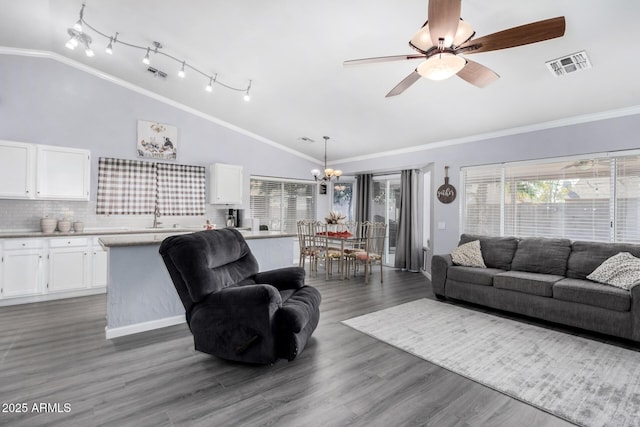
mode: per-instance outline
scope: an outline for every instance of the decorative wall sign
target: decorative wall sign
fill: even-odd
[[[437,197],[440,202],[446,204],[450,203],[454,201],[456,197],[456,190],[454,186],[449,183],[448,170],[449,166],[445,166],[445,180],[444,184],[439,187],[437,191]]]
[[[177,156],[177,127],[160,123],[138,120],[137,145],[137,149],[138,157],[143,157],[166,160],[176,160]]]

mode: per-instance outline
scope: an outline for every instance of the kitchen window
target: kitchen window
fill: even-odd
[[[205,200],[205,167],[164,163],[147,162],[134,160],[107,158],[100,158],[98,163],[97,214],[114,215],[140,215],[157,213],[162,216],[195,215],[204,215],[206,211]]]
[[[261,226],[267,226],[269,230],[297,233],[297,221],[303,219],[315,219],[316,205],[316,184],[309,181],[256,177],[252,177],[250,181],[250,207],[253,218],[259,218]]]

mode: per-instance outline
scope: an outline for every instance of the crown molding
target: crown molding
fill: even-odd
[[[0,55],[9,55],[39,58],[50,59],[69,66],[130,90],[171,106],[214,123],[268,145],[319,165],[323,164],[322,160],[310,156],[261,136],[242,128],[193,108],[126,81],[110,74],[101,71],[87,65],[54,52],[19,48],[5,47],[0,45]]]

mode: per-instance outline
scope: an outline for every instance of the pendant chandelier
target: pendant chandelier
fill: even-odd
[[[331,138],[328,136],[323,136],[325,146],[324,147],[324,176],[320,176],[322,172],[318,169],[311,170],[311,173],[314,177],[316,181],[320,181],[323,183],[329,182],[333,179],[339,180],[339,178],[342,174],[342,171],[337,169],[336,170],[327,167],[327,141]]]

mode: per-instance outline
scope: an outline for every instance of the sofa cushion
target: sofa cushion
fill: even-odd
[[[579,241],[575,241],[572,245],[571,253],[568,260],[566,277],[571,278],[584,279],[606,260],[620,252],[628,252],[636,257],[640,257],[640,245],[616,243],[608,243]]]
[[[640,259],[627,252],[621,252],[609,258],[593,271],[586,279],[594,281],[628,290],[636,283],[640,280]]]
[[[521,271],[562,276],[565,276],[568,258],[571,251],[571,243],[569,239],[544,238],[525,238],[517,242],[519,243],[511,265],[511,269]]]
[[[631,298],[631,293],[626,290],[603,284],[581,279],[566,278],[554,284],[553,295],[555,299],[574,302],[622,312],[630,310]]]
[[[495,288],[510,290],[530,294],[547,297],[553,297],[553,285],[558,281],[563,279],[563,276],[519,271],[509,271],[498,274],[494,277],[493,283]]]
[[[451,253],[452,262],[457,265],[473,267],[486,268],[486,266],[483,259],[479,239],[471,242],[463,244],[454,249]]]
[[[493,277],[498,274],[504,272],[504,270],[488,268],[481,268],[461,266],[451,266],[447,272],[447,278],[460,282],[480,285],[491,286],[493,285]]]
[[[460,245],[479,239],[483,258],[485,265],[489,268],[507,270],[511,270],[511,263],[517,247],[518,240],[514,237],[495,237],[466,234],[461,234],[459,245]]]

